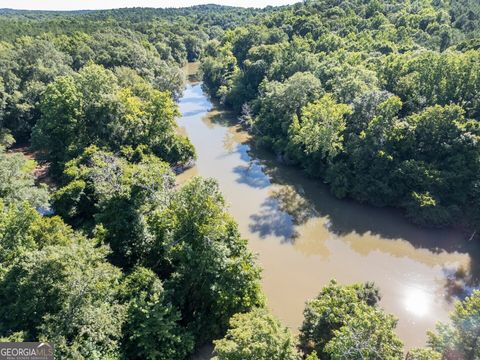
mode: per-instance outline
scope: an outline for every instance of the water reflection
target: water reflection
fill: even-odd
[[[204,112],[201,108],[199,109],[184,112],[183,115],[183,116],[188,117],[193,117],[197,115],[205,113]]]
[[[454,299],[463,299],[468,296],[472,294],[473,290],[477,287],[479,283],[478,278],[475,277],[475,273],[471,269],[467,269],[462,266],[458,268],[445,268],[444,273],[446,280],[445,287],[446,293],[446,297],[451,300]]]
[[[269,178],[265,176],[263,170],[262,165],[260,165],[258,161],[249,161],[247,165],[241,165],[234,168],[233,172],[238,175],[237,182],[240,183],[246,184],[252,187],[259,188],[265,188],[271,185]]]
[[[201,78],[199,70],[200,65],[199,61],[195,63],[188,63],[185,67],[184,72],[186,75],[187,82],[190,84],[199,84]],[[190,100],[184,98],[181,100]]]
[[[254,232],[258,232],[262,238],[271,235],[281,238],[283,242],[294,242],[299,234],[296,227],[306,223],[309,219],[318,215],[315,209],[307,199],[299,194],[292,185],[280,186],[274,186],[269,190],[269,195],[262,204],[262,208],[260,213],[251,215],[250,231]],[[263,172],[263,166],[258,166],[259,171],[256,173],[254,186],[261,184],[264,188],[271,185],[269,178]]]
[[[197,167],[188,171],[217,179],[243,236],[248,239],[250,248],[258,254],[258,260],[263,270],[263,286],[270,308],[281,320],[295,331],[301,323],[304,302],[315,295],[332,277],[343,283],[374,281],[380,286],[383,295],[381,304],[387,311],[399,317],[398,332],[408,347],[424,345],[426,331],[434,327],[436,320],[445,321],[452,306],[452,300],[467,295],[478,282],[479,266],[475,260],[480,258],[479,245],[464,240],[462,234],[456,231],[423,229],[409,223],[395,210],[374,208],[351,201],[335,199],[324,185],[303,175],[296,169],[280,165],[272,155],[253,146],[249,136],[238,127],[230,114],[212,108],[212,104],[202,93],[198,84],[188,87],[180,104],[183,113],[197,111],[197,116],[184,116],[179,122],[186,130],[198,153]],[[180,182],[189,176],[183,173]]]
[[[433,298],[432,294],[429,294],[427,290],[420,287],[416,287],[410,286],[405,292],[405,309],[418,317],[422,317],[426,315],[431,308],[432,298]]]
[[[309,200],[296,191],[295,187],[291,185],[286,185],[272,191],[270,197],[278,202],[280,210],[286,213],[291,217],[294,224],[299,225],[306,223],[311,217],[318,217],[318,213],[312,205],[310,200]]]
[[[250,231],[253,233],[257,233],[262,238],[269,236],[274,236],[278,238],[283,242],[291,242],[297,235],[292,217],[283,211],[281,209],[277,200],[270,197],[263,202],[261,211],[259,213],[251,215],[252,221],[250,225]]]
[[[445,250],[450,251],[461,250],[466,242],[460,241],[458,232],[451,230],[425,229],[416,226],[410,223],[402,216],[401,212],[393,209],[376,208],[368,206],[349,200],[340,200],[331,195],[327,188],[315,180],[311,180],[300,174],[297,169],[280,165],[274,160],[273,156],[261,150],[252,147],[251,156],[259,158],[266,170],[265,176],[271,177],[273,183],[293,186],[296,193],[300,196],[307,199],[315,211],[310,215],[321,217],[328,217],[330,224],[330,231],[340,236],[344,236],[352,233],[378,235],[382,238],[389,239],[408,239],[417,247],[425,247],[434,252]]]
[[[415,226],[407,221],[400,212],[393,209],[380,209],[364,205],[348,200],[340,200],[333,197],[325,186],[298,173],[297,169],[277,164],[272,155],[253,147],[249,147],[249,163],[233,169],[234,173],[242,175],[237,178],[237,182],[247,184],[254,187],[266,188],[274,184],[263,204],[260,212],[251,216],[251,230],[259,232],[262,237],[270,235],[279,236],[285,241],[295,241],[299,233],[298,226],[306,224],[311,218],[317,221],[318,228],[326,227],[331,235],[340,237],[359,253],[365,255],[375,251],[387,252],[396,257],[410,256],[431,266],[444,263],[447,257],[458,262],[465,257],[459,254],[471,252],[471,247],[456,230],[427,229]],[[440,255],[432,258],[431,253]],[[478,270],[470,264],[471,270]],[[254,171],[250,170],[254,163]],[[386,243],[386,239],[393,240]],[[253,163],[252,158],[257,159]]]

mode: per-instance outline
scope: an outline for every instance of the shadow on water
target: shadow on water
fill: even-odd
[[[203,114],[203,109],[201,109],[197,110],[187,111],[183,113],[183,117],[187,118],[188,117],[194,117]]]
[[[237,183],[266,193],[254,195],[261,196],[263,200],[260,210],[249,216],[249,230],[262,238],[275,237],[285,244],[294,244],[298,240],[304,224],[314,221],[316,237],[320,238],[319,231],[324,234],[322,238],[330,236],[340,238],[363,254],[378,250],[399,257],[408,257],[412,255],[409,251],[416,249],[429,251],[432,255],[450,253],[468,254],[471,261],[469,268],[462,271],[446,269],[445,277],[448,281],[446,292],[456,297],[461,296],[463,291],[479,283],[480,266],[477,259],[480,259],[480,246],[474,241],[467,241],[459,232],[452,229],[432,229],[419,227],[409,222],[399,210],[388,208],[378,208],[346,199],[340,200],[334,197],[326,186],[317,179],[310,179],[297,168],[284,165],[278,162],[273,154],[252,144],[249,137],[238,125],[238,120],[233,113],[219,109],[218,104],[204,96],[198,84],[190,88],[189,98],[182,99],[184,117],[203,114],[202,121],[207,128],[212,129],[218,126],[225,128],[223,143],[224,152],[213,155],[219,157],[228,157],[233,153],[239,154],[241,161],[231,169]],[[410,244],[410,249],[406,248],[405,244]]]
[[[243,160],[249,161],[248,165],[241,165],[234,168],[233,171],[238,177],[236,182],[243,184],[247,184],[248,186],[261,189],[269,187],[271,184],[270,179],[266,176],[265,176],[263,168],[259,161],[251,160],[247,153],[248,147],[244,145],[240,153]]]
[[[194,97],[190,98],[182,98],[182,104],[197,104],[199,103],[199,99]],[[182,116],[185,116],[183,113]],[[203,109],[202,109],[203,111],[205,110]]]
[[[463,299],[468,296],[472,293],[474,289],[478,288],[480,283],[479,274],[478,262],[472,263],[475,268],[465,269],[463,266],[455,270],[449,269],[443,269],[444,275],[446,280],[445,287],[445,295],[447,300],[451,301],[457,299]],[[473,259],[478,258],[479,255],[477,250],[477,254],[471,254]]]
[[[213,105],[213,109],[208,115],[208,121],[213,125],[218,125],[226,127],[230,127],[234,126],[238,124],[238,120],[234,113],[229,111],[223,110],[218,110],[219,106],[218,102],[212,99],[208,99]]]
[[[200,62],[194,62],[192,63],[188,63],[184,65],[183,71],[186,77],[187,83],[194,85],[194,84],[198,84],[202,81],[201,77],[200,66]]]
[[[253,146],[248,135],[238,125],[237,119],[230,113],[218,109],[202,92],[200,84],[187,87],[181,106],[183,113],[202,109],[203,113],[181,120],[180,124],[186,128],[199,153],[198,175],[217,177],[243,233],[258,256],[265,271],[263,284],[273,309],[292,327],[298,327],[301,321],[301,312],[305,300],[314,295],[320,284],[334,277],[343,282],[375,281],[381,286],[385,295],[381,305],[400,318],[398,332],[409,346],[424,346],[424,333],[433,327],[436,320],[446,321],[453,300],[467,296],[479,284],[480,264],[480,243],[466,240],[458,231],[421,228],[410,223],[399,210],[373,207],[348,200],[339,200],[318,180],[310,179],[297,168],[286,166],[278,162],[272,153]]]
[[[197,84],[201,82],[201,76],[197,73],[193,74],[188,74],[186,78],[187,82],[191,84]]]
[[[267,198],[263,203],[261,212],[258,214],[251,215],[252,222],[249,227],[251,232],[256,233],[262,238],[273,235],[281,239],[282,243],[288,243],[293,241],[299,235],[296,231],[292,217],[288,216],[286,213],[282,212],[276,199],[272,198]]]
[[[267,198],[263,203],[260,212],[251,216],[250,230],[261,237],[276,236],[284,243],[294,243],[298,235],[296,228],[314,218],[322,218],[330,233],[341,238],[351,234],[377,236],[385,240],[407,240],[415,249],[425,249],[435,254],[456,252],[469,254],[471,261],[470,268],[446,274],[447,282],[447,292],[456,298],[464,296],[480,283],[480,247],[476,241],[468,241],[455,230],[423,228],[410,223],[398,209],[378,208],[346,199],[341,200],[334,197],[325,185],[314,179],[310,179],[296,168],[280,164],[271,153],[250,144],[247,149],[249,165],[236,167],[234,171],[238,176],[237,181],[258,188],[265,188],[273,184]]]

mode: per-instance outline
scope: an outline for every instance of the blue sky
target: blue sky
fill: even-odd
[[[207,0],[201,1],[197,0],[0,0],[0,8],[28,9],[41,10],[68,10],[91,9],[106,9],[128,7],[179,7],[210,3],[229,5],[233,6],[254,7],[263,7],[269,5],[284,5],[298,2],[298,0]]]

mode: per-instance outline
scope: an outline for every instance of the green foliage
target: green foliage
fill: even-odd
[[[441,360],[442,358],[441,354],[431,349],[414,349],[409,351],[406,357],[406,360]]]
[[[97,359],[111,358],[148,359],[184,359],[193,349],[194,339],[181,324],[181,316],[165,295],[160,279],[150,269],[138,268],[124,278],[120,270],[106,261],[107,247],[98,247],[95,242],[77,234],[57,217],[44,218],[27,206],[21,209],[12,205],[10,209],[1,208],[0,235],[0,246],[3,254],[0,260],[0,280],[2,287],[0,294],[1,309],[0,334],[7,341],[24,341],[43,340],[55,343],[56,355],[60,358]],[[26,215],[20,218],[19,211]]]
[[[248,313],[234,315],[230,321],[230,326],[224,338],[214,342],[215,346],[215,355],[214,360],[268,360],[272,359],[285,360],[298,360],[301,358],[296,349],[294,338],[288,329],[282,326],[278,320],[268,313],[264,308],[255,309]]]
[[[126,159],[117,157],[111,153],[99,150],[95,147],[88,147],[83,155],[69,162],[65,169],[66,184],[54,194],[54,207],[59,214],[73,224],[90,231],[96,226],[103,240],[109,244],[113,251],[111,258],[116,264],[126,267],[130,267],[145,261],[155,235],[151,231],[149,217],[156,213],[163,213],[168,206],[173,192],[174,180],[173,174],[167,164],[152,156],[147,156],[138,163],[129,163]],[[161,227],[165,220],[160,219],[156,226]]]
[[[480,116],[479,109],[479,97],[478,92],[480,84],[480,63],[477,51],[468,51],[463,53],[455,52],[440,53],[432,51],[419,52],[421,53],[393,54],[384,59],[385,65],[381,71],[382,76],[386,81],[386,89],[400,96],[405,105],[405,109],[412,113],[427,106],[457,104],[463,107],[469,116],[477,118]]]
[[[183,359],[192,351],[194,343],[192,338],[178,323],[181,315],[165,300],[164,291],[160,280],[152,271],[144,268],[137,268],[125,278],[122,289],[122,294],[128,301],[127,317],[123,327],[123,334],[122,347],[125,358],[130,359],[167,360],[176,358]]]
[[[342,152],[343,148],[343,133],[346,127],[345,116],[351,112],[350,107],[344,104],[337,104],[331,94],[327,94],[317,101],[309,104],[302,109],[301,119],[295,119],[290,128],[289,136],[293,147],[297,148],[299,153],[298,158],[302,159],[305,155],[309,156],[313,156],[321,160],[332,161],[335,156]]]
[[[41,104],[42,116],[34,130],[33,145],[44,152],[46,159],[53,162],[55,166],[61,166],[71,159],[81,154],[85,148],[91,145],[105,146],[117,151],[126,146],[136,148],[142,146],[147,150],[172,163],[185,161],[194,156],[193,147],[176,134],[176,124],[174,120],[178,113],[177,107],[168,93],[155,90],[146,83],[134,78],[132,88],[120,88],[114,73],[98,65],[88,65],[72,76],[59,78],[49,85],[45,93]]]
[[[231,51],[228,47],[223,47],[216,50],[215,57],[209,57],[202,62],[201,67],[204,82],[212,94],[220,99],[221,102],[226,103],[226,95],[225,93],[232,84],[232,77],[238,72],[238,68],[236,65],[236,60]]]
[[[0,178],[0,280],[5,291],[0,294],[2,313],[0,335],[3,339],[48,340],[55,344],[59,358],[117,359],[122,358],[183,359],[189,356],[195,345],[211,340],[225,330],[230,316],[260,303],[259,272],[233,222],[222,207],[211,219],[210,227],[218,226],[215,239],[219,247],[209,255],[217,260],[205,270],[208,282],[219,289],[201,289],[193,302],[188,302],[176,282],[193,263],[172,241],[182,244],[195,240],[176,235],[184,221],[180,215],[180,192],[174,189],[175,179],[170,167],[184,164],[196,156],[193,145],[177,132],[175,119],[179,114],[175,102],[184,87],[184,75],[179,68],[188,60],[197,60],[202,56],[206,42],[223,34],[224,30],[252,16],[252,11],[211,6],[189,10],[118,10],[94,13],[37,13],[0,11]],[[53,197],[53,210],[75,228],[91,237],[86,239],[63,222],[60,217],[41,216],[34,208],[46,207],[48,198],[44,186],[36,186],[33,170],[37,165],[20,154],[6,153],[5,148],[11,145],[9,131],[24,145],[31,140],[36,156],[50,164],[50,179],[59,187]],[[204,279],[200,264],[198,276],[190,285],[192,290],[203,287]],[[112,263],[129,273],[126,277]],[[201,336],[196,326],[204,326]],[[244,273],[237,277],[239,267]],[[164,292],[162,282],[169,286]]]
[[[187,9],[122,9],[94,12],[37,12],[0,10],[0,126],[10,129],[18,141],[25,142],[30,140],[31,132],[41,115],[39,103],[48,85],[59,76],[68,76],[92,62],[112,70],[118,67],[126,67],[138,74],[157,90],[170,93],[177,99],[183,90],[185,77],[180,69],[187,61],[197,61],[203,56],[206,42],[221,36],[227,28],[249,21],[253,16],[253,10],[209,5]]]
[[[446,356],[457,354],[458,357],[466,359],[477,359],[480,355],[480,345],[478,340],[480,331],[480,291],[476,290],[471,295],[462,301],[457,301],[455,305],[455,309],[450,316],[451,320],[451,324],[447,324],[439,323],[434,332],[429,332],[429,338],[428,343],[430,348]]]
[[[438,225],[451,224],[459,220],[461,208],[472,196],[469,192],[472,187],[478,173],[478,154],[477,144],[480,133],[476,121],[464,119],[463,111],[459,106],[451,105],[443,107],[437,106],[426,109],[422,112],[411,116],[406,119],[408,126],[399,132],[403,138],[403,144],[407,153],[417,161],[425,165],[415,170],[422,173],[411,175],[419,177],[416,187],[419,191],[412,192],[411,199],[406,205],[408,215],[417,218],[419,222]],[[410,149],[405,145],[415,144]]]
[[[123,312],[122,307],[114,301],[116,286],[120,279],[120,271],[105,261],[106,249],[97,248],[91,243],[83,240],[65,245],[47,246],[40,250],[32,250],[22,255],[3,277],[0,298],[2,304],[0,331],[7,334],[21,330],[26,332],[26,340],[47,339],[55,344],[60,358],[73,355],[78,358],[101,359],[117,353]]]
[[[179,66],[201,58],[204,82],[212,95],[239,113],[261,143],[329,183],[334,194],[377,205],[401,207],[411,219],[422,224],[442,226],[467,222],[475,227],[480,223],[480,127],[480,62],[478,37],[480,10],[475,0],[444,1],[354,0],[347,2],[318,0],[262,10],[231,8],[211,5],[181,9],[121,9],[105,11],[61,13],[0,10],[0,340],[5,341],[53,341],[60,359],[186,359],[199,346],[216,338],[217,359],[300,359],[292,334],[265,310],[259,282],[260,272],[226,207],[216,181],[195,178],[179,188],[170,167],[185,164],[196,155],[191,142],[177,133],[175,117],[179,115],[176,103],[185,83]],[[394,334],[396,320],[376,306],[380,293],[372,283],[342,287],[333,281],[307,304],[299,341],[306,359],[401,359],[401,343]],[[467,359],[479,358],[479,291],[456,305],[451,324],[441,324],[429,336],[429,348],[409,351],[408,359],[434,359],[455,355]],[[56,216],[43,216],[49,200],[45,186],[36,185],[34,161],[6,150],[12,143],[11,132],[22,146],[32,141],[36,157],[50,162],[51,178],[57,189],[52,199]]]
[[[35,186],[35,177],[33,173],[36,166],[36,162],[28,159],[21,153],[10,153],[6,152],[4,147],[0,145],[0,200],[8,205],[26,202],[35,207],[40,208],[44,208],[48,206],[48,192],[45,185]]]
[[[227,213],[224,200],[215,181],[194,178],[182,187],[174,196],[171,207],[173,214],[174,231],[169,241],[164,243],[163,250],[166,254],[166,258],[172,266],[171,280],[166,283],[166,287],[173,290],[175,295],[172,300],[182,311],[182,317],[199,343],[221,335],[226,328],[230,317],[235,313],[247,311],[253,307],[263,304],[263,298],[260,292],[260,273],[254,262],[253,256],[247,249],[246,241],[240,237],[237,225]]]
[[[0,123],[11,130],[16,138],[20,140],[29,140],[31,130],[38,119],[39,115],[38,103],[48,83],[54,80],[57,76],[66,75],[72,72],[71,65],[72,60],[70,56],[58,50],[52,42],[47,37],[41,38],[23,37],[18,39],[6,52],[2,52],[0,64],[0,73],[4,80],[3,89],[4,108]]]
[[[198,345],[218,336],[226,329],[230,316],[237,312],[246,311],[263,302],[259,286],[259,271],[252,256],[247,249],[245,240],[241,239],[236,224],[228,214],[217,184],[212,180],[194,179],[178,189],[174,189],[174,176],[166,164],[151,156],[146,156],[137,163],[130,163],[124,159],[92,147],[87,149],[83,156],[71,161],[66,168],[65,175],[68,181],[54,196],[56,210],[75,225],[80,225],[88,231],[94,230],[99,238],[110,245],[112,252],[109,258],[113,263],[127,270],[139,264],[155,271],[164,282],[165,288],[171,292],[171,303],[181,311],[181,318]]]
[[[334,331],[334,336],[326,345],[324,351],[329,354],[331,359],[399,359],[403,359],[403,354],[402,343],[398,338],[394,331],[397,321],[392,315],[387,315],[383,311],[365,304],[358,304],[352,313],[345,318],[345,322],[340,329]]]
[[[153,158],[133,165],[91,148],[88,162],[94,162],[96,167],[69,167],[70,172],[78,171],[95,186],[95,192],[82,200],[84,206],[93,201],[90,209],[96,209],[97,233],[100,239],[109,243],[118,254],[112,258],[123,266],[139,263],[149,265],[165,279],[167,291],[163,290],[162,281],[150,270],[138,267],[122,281],[120,270],[106,261],[107,250],[75,233],[57,217],[44,218],[27,204],[7,206],[0,202],[0,247],[2,251],[0,273],[1,288],[0,295],[1,311],[0,334],[12,338],[23,331],[22,340],[45,339],[54,342],[60,358],[71,356],[90,359],[117,358],[123,353],[127,358],[156,359],[186,358],[195,346],[222,334],[231,315],[262,304],[258,281],[259,273],[232,219],[226,214],[223,200],[214,182],[196,179],[176,193],[172,187],[172,176],[165,164]],[[125,219],[128,206],[140,219],[137,226]],[[117,178],[103,166],[122,164]],[[63,200],[65,207],[70,199],[66,196]]]
[[[301,114],[302,108],[310,102],[319,99],[322,93],[321,82],[310,73],[296,73],[283,83],[276,82],[268,83],[263,83],[260,89],[260,97],[259,102],[254,106],[257,108],[258,116],[257,120],[254,124],[254,130],[260,134],[265,141],[270,142],[275,149],[280,149],[284,148],[285,141],[284,137],[288,134],[288,130],[296,115],[297,119],[301,118]]]
[[[42,216],[26,202],[18,204],[13,204],[7,205],[0,199],[0,267],[6,267],[14,263],[15,259],[25,252],[55,245],[66,245],[76,238],[71,228],[63,223],[63,221],[57,216],[48,218]]]
[[[463,222],[475,229],[479,223],[477,183],[479,146],[478,138],[480,69],[479,65],[478,34],[479,6],[472,1],[352,1],[341,4],[337,1],[318,0],[300,3],[260,16],[256,22],[227,32],[215,46],[212,42],[202,65],[204,80],[212,95],[223,98],[224,104],[239,112],[248,107],[248,125],[258,142],[272,149],[286,162],[299,164],[311,175],[323,178],[337,197],[349,197],[376,205],[403,208],[410,219],[423,225],[446,226]]]
[[[308,353],[315,351],[326,359],[357,359],[361,357],[376,359],[380,359],[382,354],[386,354],[391,358],[402,358],[402,344],[395,334],[396,320],[390,315],[385,314],[382,310],[376,307],[376,303],[379,299],[379,293],[375,286],[370,283],[362,285],[340,286],[333,280],[329,285],[325,286],[316,298],[308,302],[304,311],[304,321],[300,331],[300,345]]]

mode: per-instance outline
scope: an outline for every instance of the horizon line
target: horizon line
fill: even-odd
[[[299,0],[294,3],[290,4],[276,5],[268,5],[261,7],[248,6],[234,5],[228,5],[216,3],[210,3],[198,4],[186,6],[169,6],[163,7],[141,6],[111,7],[113,8],[102,8],[94,9],[96,8],[84,9],[42,9],[20,8],[4,7],[0,7],[0,11],[6,10],[15,11],[21,11],[44,12],[78,12],[83,11],[87,12],[100,11],[116,10],[133,9],[153,9],[157,10],[176,9],[187,9],[196,7],[209,6],[214,6],[234,8],[253,9],[264,9],[270,7],[281,7],[296,4],[303,1]]]

